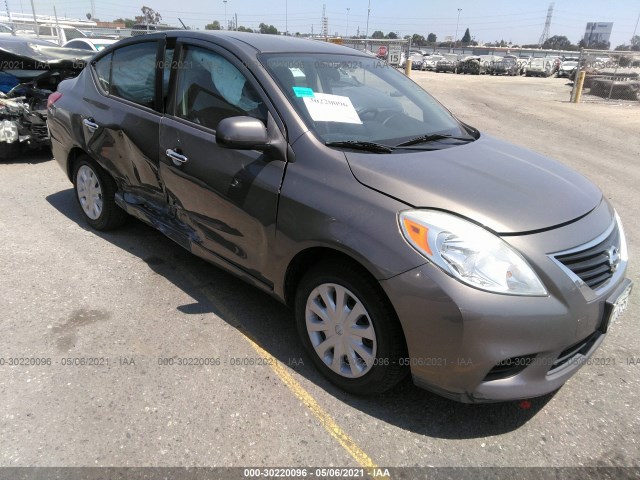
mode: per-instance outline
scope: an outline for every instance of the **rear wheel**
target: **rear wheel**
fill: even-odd
[[[125,222],[127,214],[115,204],[116,185],[108,173],[95,162],[87,156],[82,156],[75,166],[73,176],[76,198],[81,209],[85,221],[93,228],[104,231],[114,229],[120,226]]]
[[[400,362],[406,350],[403,334],[396,314],[376,282],[358,268],[348,265],[333,263],[328,265],[313,267],[302,279],[296,294],[295,309],[298,331],[303,344],[319,371],[334,384],[351,393],[366,395],[384,392],[398,383],[408,371]]]

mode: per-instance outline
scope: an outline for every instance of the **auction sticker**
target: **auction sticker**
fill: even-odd
[[[304,97],[303,99],[311,117],[315,121],[334,122],[356,124],[362,124],[362,123],[349,97],[329,94],[326,94],[314,92],[314,97]]]

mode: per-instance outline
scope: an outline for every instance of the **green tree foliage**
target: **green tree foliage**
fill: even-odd
[[[471,41],[472,40],[469,28],[467,28],[461,41],[464,44],[469,44]]]
[[[219,21],[217,20],[215,20],[211,23],[204,26],[205,30],[221,30],[221,26]]]
[[[575,50],[577,47],[571,43],[571,42],[566,36],[562,36],[554,35],[544,42],[542,46],[543,49],[548,49],[571,50]]]
[[[133,26],[136,22],[134,19],[124,18],[119,18],[115,20],[112,22],[117,23],[123,23],[125,26],[125,28],[132,28]]]
[[[427,42],[432,43],[433,43],[437,42],[437,38],[436,34],[432,33],[429,33],[427,37]]]
[[[398,37],[396,33],[394,32],[389,32],[386,37],[386,38],[391,39],[397,39]]]
[[[143,22],[148,25],[154,25],[160,23],[162,17],[160,13],[156,12],[151,8],[146,6],[142,6],[141,10],[143,18]]]
[[[250,27],[239,26],[237,29],[237,31],[242,32],[254,33],[253,29],[249,28]]]
[[[382,39],[384,38],[384,34],[382,31],[378,30],[376,32],[375,30],[371,36],[371,38],[376,39]]]
[[[268,25],[264,23],[260,23],[259,26],[259,32],[263,34],[271,34],[276,35],[279,33],[276,27],[272,25]]]
[[[412,45],[417,46],[421,46],[426,44],[426,40],[425,40],[424,36],[414,33],[411,38],[411,41]]]

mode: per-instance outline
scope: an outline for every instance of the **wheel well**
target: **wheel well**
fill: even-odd
[[[69,153],[67,161],[67,174],[69,179],[73,182],[73,174],[76,163],[80,157],[87,154],[82,149],[78,147],[74,147]]]
[[[377,283],[377,279],[372,275],[370,271],[359,262],[350,256],[342,252],[326,247],[314,247],[298,253],[291,261],[287,269],[284,286],[285,301],[287,305],[293,306],[298,285],[305,273],[312,267],[320,262],[324,263],[335,262],[348,263],[368,276]],[[383,294],[384,292],[380,289]]]

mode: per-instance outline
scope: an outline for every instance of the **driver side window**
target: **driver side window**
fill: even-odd
[[[187,45],[183,47],[183,52],[177,75],[176,105],[175,114],[179,117],[213,130],[215,130],[222,119],[234,116],[251,116],[259,119],[266,123],[266,107],[255,90],[240,71],[232,64],[219,54],[200,47]]]

